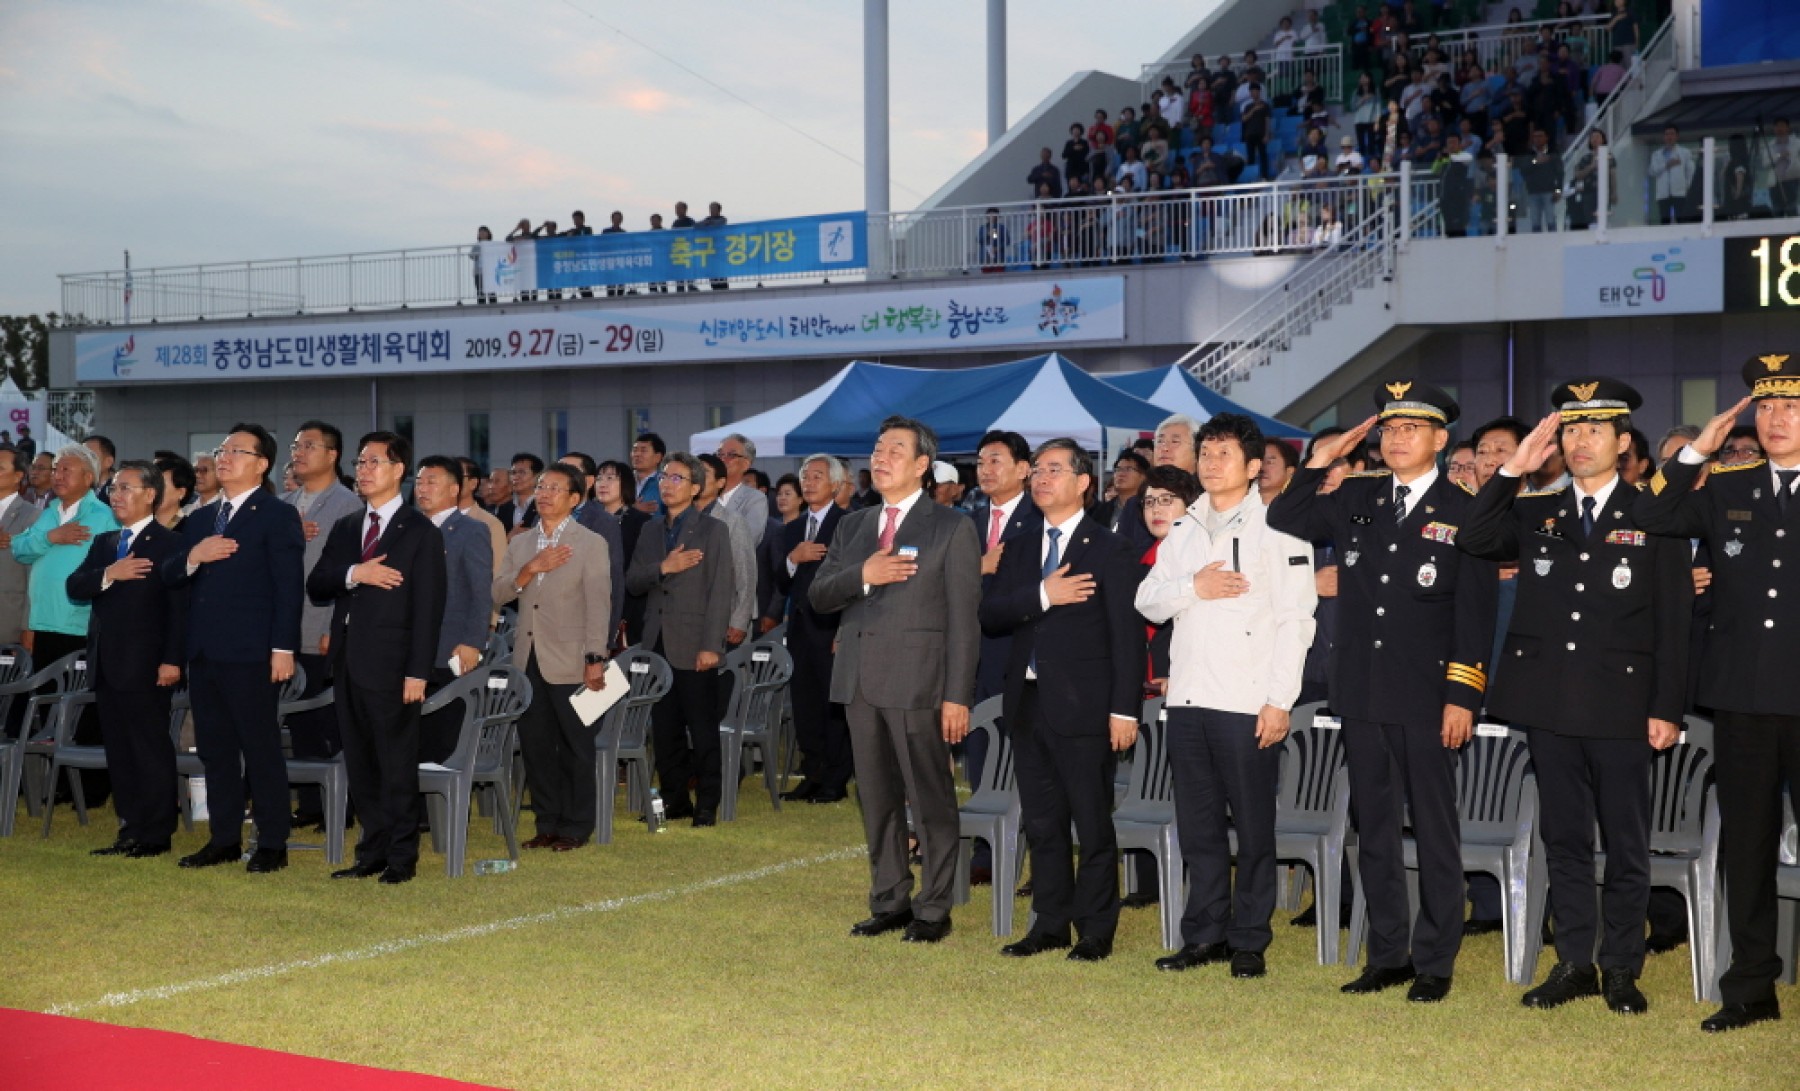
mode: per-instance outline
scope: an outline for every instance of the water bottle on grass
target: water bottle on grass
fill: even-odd
[[[474,866],[474,874],[479,875],[489,875],[505,873],[515,870],[518,865],[517,861],[507,858],[478,860]]]
[[[650,832],[654,834],[665,832],[667,828],[665,809],[664,804],[658,789],[653,787],[650,791],[649,805],[646,816],[647,825]]]

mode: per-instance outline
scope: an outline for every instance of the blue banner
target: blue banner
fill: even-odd
[[[482,277],[489,290],[508,293],[734,278],[764,278],[861,270],[867,267],[867,217],[862,213],[845,213],[722,226],[557,237],[481,244]]]

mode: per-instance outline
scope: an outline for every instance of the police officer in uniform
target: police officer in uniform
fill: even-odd
[[[1729,896],[1728,925],[1733,946],[1733,962],[1720,981],[1723,1007],[1700,1024],[1708,1033],[1732,1030],[1781,1017],[1773,986],[1783,964],[1777,951],[1776,867],[1783,816],[1779,791],[1785,780],[1791,798],[1800,794],[1800,675],[1793,656],[1800,630],[1794,603],[1800,600],[1800,356],[1770,354],[1752,358],[1742,371],[1751,394],[1708,423],[1698,438],[1669,458],[1634,504],[1639,524],[1651,532],[1704,539],[1711,555],[1713,609],[1699,673],[1697,702],[1715,710],[1715,775],[1721,814],[1720,855]],[[1721,446],[1741,413],[1754,403],[1756,432],[1767,458],[1732,466],[1714,466],[1704,490],[1690,489],[1703,466]]]
[[[1614,379],[1588,378],[1557,386],[1550,397],[1557,410],[1543,420],[1479,493],[1457,541],[1463,551],[1495,561],[1519,563],[1518,592],[1488,708],[1492,714],[1526,730],[1538,785],[1559,959],[1542,984],[1523,994],[1524,1006],[1543,1009],[1602,994],[1613,1013],[1643,1013],[1649,1004],[1635,983],[1643,968],[1650,881],[1650,767],[1653,753],[1676,742],[1685,705],[1687,651],[1693,595],[1687,542],[1645,533],[1632,513],[1636,489],[1621,479],[1616,468],[1631,442],[1629,414],[1643,403],[1639,392]],[[1559,445],[1573,480],[1566,486],[1518,495],[1517,482],[1542,466]],[[1607,852],[1599,915],[1593,893],[1596,820]]]
[[[1407,999],[1429,1003],[1447,997],[1462,934],[1464,885],[1454,775],[1455,751],[1469,739],[1484,694],[1495,623],[1497,572],[1495,564],[1459,552],[1454,542],[1472,503],[1471,494],[1439,471],[1437,461],[1460,410],[1446,393],[1419,381],[1396,381],[1376,391],[1377,416],[1316,446],[1309,460],[1267,512],[1270,527],[1305,540],[1334,540],[1342,556],[1335,658],[1330,683],[1330,705],[1342,718],[1354,812],[1359,832],[1359,867],[1370,913],[1369,960],[1361,976],[1342,988],[1347,994],[1373,993],[1412,981]],[[1333,494],[1318,494],[1332,461],[1355,452],[1377,424],[1386,472],[1350,475]],[[1416,922],[1411,923],[1402,842],[1403,809],[1409,809],[1418,851],[1420,907]]]

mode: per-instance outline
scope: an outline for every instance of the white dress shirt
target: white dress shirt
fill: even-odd
[[[830,500],[816,509],[811,509],[802,517],[808,524],[803,532],[803,541],[816,541],[818,534],[822,533],[823,522],[833,504]],[[785,563],[790,578],[797,573],[797,564],[789,558]],[[0,515],[4,510],[0,509]]]
[[[1404,505],[1405,515],[1409,516],[1424,494],[1435,484],[1440,472],[1434,463],[1431,468],[1414,480],[1403,483],[1395,476],[1392,480],[1392,489],[1396,490],[1403,484],[1409,489]],[[1396,499],[1396,505],[1400,506],[1401,502]],[[1391,492],[1391,497],[1397,495]]]
[[[364,515],[359,527],[361,532],[357,538],[360,543],[366,536],[369,523],[368,514],[373,513],[376,517],[376,535],[378,539],[390,525],[402,503],[402,497],[398,493],[379,508],[372,508],[366,505]],[[346,569],[345,588],[355,588],[357,583],[354,577],[355,565]],[[447,516],[452,509],[446,509],[443,515]]]
[[[152,514],[122,530],[122,534],[129,533],[127,555],[129,555],[130,546],[137,542],[146,528],[155,519]],[[114,582],[111,577],[103,575],[102,590],[109,588]],[[0,516],[4,515],[5,503],[0,503]]]
[[[890,504],[884,498],[875,508],[878,517],[877,526],[878,543],[882,529],[886,526],[887,508],[891,507],[900,509],[895,524],[895,535],[904,523],[908,514],[924,494],[921,488],[898,501]],[[865,583],[862,588],[865,595],[869,594],[872,589],[871,585]]]
[[[1039,563],[1040,571],[1049,557],[1051,546],[1050,530],[1054,529],[1060,532],[1056,544],[1059,559],[1057,567],[1062,567],[1066,562],[1060,559],[1067,556],[1076,529],[1085,513],[1078,507],[1072,516],[1058,524],[1050,524],[1046,518],[1044,530],[1040,535],[1040,552]],[[1053,608],[1048,596],[1047,584],[1041,580],[1039,587],[1040,608],[1046,613]],[[1026,675],[1027,680],[1037,680],[1036,670],[1028,664]]]

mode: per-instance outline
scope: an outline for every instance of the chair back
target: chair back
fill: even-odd
[[[648,739],[653,708],[668,692],[672,685],[672,670],[662,656],[641,647],[632,647],[621,653],[615,660],[631,685],[629,696],[617,702],[604,714],[598,738],[601,746],[613,745],[614,739],[622,750],[642,749]]]
[[[16,694],[28,694],[29,690],[21,688],[18,684],[31,676],[33,669],[33,659],[31,653],[20,644],[0,644],[0,726],[9,721],[10,710]],[[5,740],[4,728],[0,727],[0,742]]]
[[[1173,807],[1173,779],[1167,753],[1168,723],[1164,718],[1162,700],[1158,698],[1146,701],[1136,743],[1133,750],[1131,776],[1127,790],[1115,814],[1116,819],[1133,820],[1146,811],[1162,812]]]
[[[1523,782],[1529,770],[1530,757],[1525,735],[1518,729],[1482,724],[1460,752],[1455,774],[1459,814],[1465,839],[1494,844],[1511,843],[1516,833]]]
[[[1674,745],[1652,756],[1650,772],[1651,796],[1651,849],[1658,853],[1697,854],[1702,849],[1705,812],[1705,793],[1714,763],[1713,725],[1709,718],[1689,714],[1684,725],[1683,737]]]
[[[530,705],[534,695],[533,688],[523,670],[508,666],[491,666],[486,668],[484,682],[469,698],[469,706],[479,730],[474,755],[474,769],[487,770],[503,767],[510,761],[516,721]]]
[[[288,680],[281,684],[281,690],[278,698],[279,716],[284,717],[289,714],[285,707],[300,702],[305,692],[308,680],[304,667],[296,661],[292,674]]]
[[[35,694],[28,698],[26,713],[20,727],[19,739],[49,745],[58,724],[53,708],[69,694],[89,691],[91,684],[86,650],[70,653],[16,683],[23,692]],[[46,686],[50,687],[49,693],[33,693]]]
[[[767,730],[771,725],[772,713],[781,690],[791,678],[794,667],[792,657],[784,646],[764,639],[739,650],[747,653],[738,668],[738,675],[730,707],[721,724],[721,729],[740,733]]]
[[[1315,820],[1322,827],[1329,824],[1336,804],[1337,774],[1345,761],[1342,731],[1335,718],[1324,717],[1324,702],[1315,702],[1296,707],[1292,712],[1290,733],[1284,741],[1281,777],[1277,797],[1276,823],[1278,828],[1288,828],[1298,821]]]
[[[479,737],[479,704],[470,698],[485,685],[490,673],[489,668],[479,667],[438,690],[423,705],[420,715],[426,717],[439,713],[459,701],[464,702],[457,742],[451,754],[438,763],[455,771],[469,769],[475,754]]]
[[[990,812],[1003,811],[1016,795],[1016,781],[1013,748],[1010,738],[1000,730],[1004,698],[996,694],[981,702],[971,710],[970,736],[979,731],[985,733],[989,744],[981,783],[972,785],[972,794],[964,807],[969,810]]]

